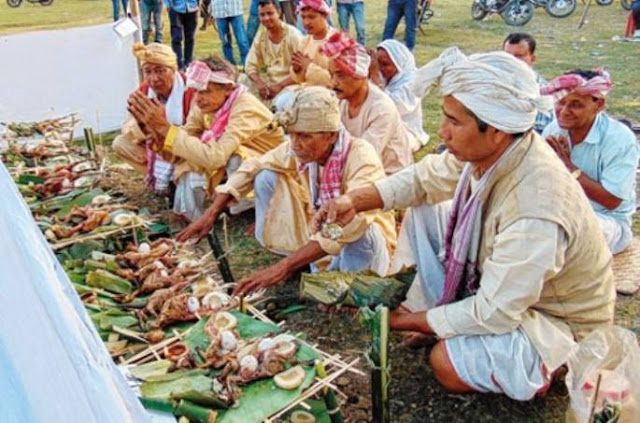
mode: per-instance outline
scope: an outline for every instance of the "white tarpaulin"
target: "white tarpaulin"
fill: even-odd
[[[80,300],[37,225],[4,166],[0,163],[0,295],[0,423],[148,423],[150,419],[108,354]]]
[[[75,134],[82,134],[82,127],[91,126],[95,133],[118,129],[126,115],[126,98],[139,84],[135,59],[132,53],[133,34],[121,39],[113,29],[113,23],[96,26],[8,35],[0,35],[0,122],[13,121],[38,121],[77,111],[82,122]]]

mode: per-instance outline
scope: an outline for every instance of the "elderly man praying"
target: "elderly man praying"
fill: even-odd
[[[585,194],[548,145],[532,130],[541,100],[534,73],[527,65],[502,51],[465,57],[455,46],[416,72],[416,86],[422,95],[430,86],[439,85],[443,97],[443,119],[438,133],[449,151],[426,156],[422,161],[400,172],[326,203],[313,220],[348,224],[353,216],[367,210],[411,207],[403,223],[398,248],[409,263],[417,263],[418,274],[401,308],[392,314],[390,325],[393,330],[409,331],[412,340],[439,337],[429,356],[435,376],[450,392],[499,392],[519,400],[528,400],[549,386],[554,371],[564,363],[575,342],[596,328],[612,324],[615,299],[610,253]],[[434,205],[453,198],[449,214],[443,213]]]
[[[140,94],[151,99],[156,99],[164,105],[165,119],[173,125],[182,126],[186,120],[190,110],[195,91],[186,86],[186,76],[179,73],[176,55],[170,47],[156,43],[146,45],[138,44],[134,46],[134,53],[140,60],[142,64],[143,81],[138,90]],[[146,174],[146,182],[153,189],[160,191],[165,191],[174,177],[174,166],[166,161],[159,155],[150,149],[152,138],[150,130],[137,122],[133,115],[129,114],[122,126],[121,134],[115,138],[112,146],[115,153],[123,160],[141,173]]]
[[[543,94],[551,94],[555,99],[556,120],[545,129],[543,135],[588,197],[595,212],[611,252],[616,254],[624,250],[633,238],[631,223],[636,203],[636,169],[638,165],[639,148],[634,135],[630,129],[605,113],[605,98],[612,86],[609,74],[602,70],[589,71],[575,70],[553,80],[542,89]]]
[[[380,156],[387,174],[392,174],[408,166],[413,163],[412,150],[405,128],[397,108],[390,97],[368,79],[371,57],[365,48],[358,44],[345,33],[336,33],[329,38],[321,48],[321,52],[331,59],[330,66],[332,77],[333,89],[341,101],[340,105],[342,120],[345,127],[353,136],[361,138],[371,143]]]
[[[178,185],[174,210],[191,220],[199,218],[203,211],[205,189],[210,194],[224,177],[234,172],[246,158],[263,154],[280,144],[284,139],[282,128],[273,128],[273,114],[242,85],[237,84],[235,69],[227,62],[215,56],[204,61],[194,61],[187,71],[187,86],[196,89],[195,103],[183,128],[168,121],[161,105],[135,93],[129,101],[129,111],[154,135],[153,148],[167,158],[177,163],[176,178],[187,177],[184,183]]]
[[[261,157],[248,160],[231,176],[226,184],[217,188],[214,202],[202,218],[188,227],[178,236],[178,240],[205,236],[226,205],[243,197],[253,189],[256,197],[256,238],[267,249],[287,256],[275,265],[255,273],[240,282],[234,293],[241,294],[282,283],[298,269],[313,263],[313,268],[326,268],[330,270],[353,271],[370,269],[380,274],[386,274],[395,245],[396,237],[393,213],[374,210],[356,215],[351,223],[344,227],[341,234],[330,234],[309,231],[309,222],[315,211],[332,199],[384,177],[384,171],[380,160],[373,147],[367,142],[351,136],[341,124],[338,100],[332,92],[322,87],[306,87],[297,92],[289,108],[277,116],[279,121],[287,130],[291,139]]]

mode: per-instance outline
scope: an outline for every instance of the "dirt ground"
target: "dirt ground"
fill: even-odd
[[[391,379],[389,391],[392,421],[404,423],[421,422],[564,422],[568,401],[567,391],[562,377],[555,382],[546,396],[527,402],[513,401],[504,396],[487,394],[451,395],[441,388],[435,379],[428,364],[428,349],[411,350],[402,346],[398,335],[394,334],[390,343]],[[304,332],[309,343],[316,343],[326,352],[339,354],[347,360],[360,357],[359,369],[370,374],[364,354],[368,347],[369,334],[353,315],[346,313],[325,313],[318,311],[316,305],[298,299],[298,275],[293,280],[272,290],[267,294],[271,299],[262,303],[261,307],[272,309],[276,312],[292,304],[305,304],[307,309],[284,316],[285,328],[293,332]],[[226,232],[219,228],[219,235],[226,243],[226,249],[234,276],[238,279],[254,271],[278,260],[277,256],[265,252],[254,239],[247,236],[246,229],[253,220],[253,213],[249,211],[230,220]],[[335,382],[341,392],[342,412],[347,422],[360,423],[371,421],[371,397],[369,377],[348,374]],[[156,213],[177,232],[182,226],[167,211],[167,198],[147,192],[141,178],[124,170],[105,180],[106,184],[136,199],[143,206]],[[640,292],[632,296],[618,296],[616,311],[616,323],[630,329],[640,336]],[[199,246],[204,252],[210,249],[203,241]],[[639,227],[640,219],[636,217],[635,227]]]

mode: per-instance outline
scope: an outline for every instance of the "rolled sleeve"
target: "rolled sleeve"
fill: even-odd
[[[519,326],[527,309],[538,302],[545,282],[559,273],[564,264],[564,257],[567,247],[567,238],[563,229],[555,223],[538,219],[521,219],[511,225],[496,236],[493,254],[483,262],[483,270],[478,291],[473,295],[462,300],[427,311],[427,320],[430,326],[439,337],[448,338],[458,335],[500,334],[511,331]]]
[[[634,189],[636,168],[638,161],[638,147],[634,139],[632,142],[627,143],[614,150],[604,151],[604,167],[602,171],[600,183],[608,192],[622,200],[627,200]]]

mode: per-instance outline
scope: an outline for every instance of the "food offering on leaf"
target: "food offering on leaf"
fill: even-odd
[[[328,238],[332,240],[336,240],[340,239],[343,235],[343,228],[339,225],[335,223],[328,224],[326,222],[322,224],[321,231],[321,235],[326,238]]]

